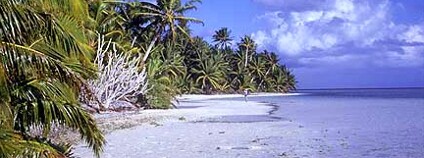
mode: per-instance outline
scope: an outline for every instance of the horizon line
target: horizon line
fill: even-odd
[[[412,87],[412,86],[410,87],[349,87],[343,88],[339,87],[333,88],[299,88],[296,90],[324,90],[341,89],[424,89],[424,86],[416,87]]]

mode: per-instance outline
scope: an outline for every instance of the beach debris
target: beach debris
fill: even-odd
[[[178,118],[178,120],[183,121],[185,121],[187,119],[183,116],[182,116]]]
[[[247,150],[251,148],[247,147],[233,147],[230,149],[241,150]]]
[[[141,66],[138,57],[134,57],[131,53],[123,52],[119,52],[112,40],[105,41],[104,36],[99,35],[95,63],[98,69],[97,78],[88,80],[89,87],[100,104],[98,106],[102,109],[118,109],[122,106],[126,107],[130,107],[134,106],[130,98],[136,98],[141,95],[146,94],[148,90],[147,73],[145,68],[140,69]]]
[[[163,125],[156,122],[151,122],[150,125],[152,125],[156,127],[160,126],[164,126]]]
[[[285,152],[278,154],[278,156],[287,156],[289,155]]]

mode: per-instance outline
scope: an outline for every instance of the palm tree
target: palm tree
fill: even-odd
[[[183,52],[186,58],[184,62],[188,64],[186,66],[190,67],[194,67],[194,66],[199,64],[199,61],[194,59],[204,58],[208,57],[212,54],[210,44],[201,37],[194,37],[187,47],[188,49],[187,51]]]
[[[228,48],[229,45],[231,45],[231,41],[233,40],[230,36],[231,31],[224,27],[219,30],[215,31],[215,34],[213,36],[213,42],[217,43],[215,44],[215,48],[216,47],[220,49],[223,49]]]
[[[203,58],[199,58],[200,62],[200,63],[199,67],[192,69],[192,71],[197,77],[196,82],[201,84],[201,88],[207,93],[205,94],[211,94],[211,93],[213,89],[215,90],[221,87],[221,83],[225,82],[224,77],[225,79],[225,70],[227,66],[226,62],[222,60],[222,55],[218,54],[216,54],[211,57]]]
[[[245,69],[248,65],[248,61],[249,57],[250,56],[254,53],[256,48],[256,44],[255,43],[251,37],[246,35],[242,38],[240,43],[238,43],[240,50],[244,51],[245,62],[244,65]]]
[[[94,69],[89,57],[89,50],[85,47],[88,45],[81,27],[83,22],[78,18],[84,18],[61,12],[60,8],[75,10],[82,9],[74,6],[84,6],[85,1],[81,0],[75,1],[60,0],[56,1],[41,0],[28,2],[29,1],[2,0],[0,4],[0,113],[0,157],[64,157],[70,155],[69,145],[55,144],[48,140],[47,136],[54,124],[68,127],[77,131],[81,134],[81,138],[85,140],[98,157],[105,141],[92,116],[83,109],[78,100],[81,87],[86,87],[85,79],[94,75]],[[44,135],[40,136],[29,135],[30,126],[42,126]]]
[[[254,78],[250,75],[246,75],[248,74],[244,71],[240,71],[240,68],[239,71],[233,71],[229,74],[233,75],[230,85],[233,89],[235,91],[241,92],[245,89],[248,89],[252,91],[256,91],[256,87],[252,79]]]
[[[286,70],[285,73],[286,77],[287,75],[286,84],[286,92],[288,92],[292,90],[296,90],[296,84],[297,82],[294,75],[290,72],[292,71]]]
[[[262,80],[259,82],[258,87],[260,87],[264,89],[266,89],[266,91],[273,91],[272,87],[270,87],[273,79],[274,79],[273,73],[277,71],[275,70],[279,69],[279,61],[276,54],[273,52],[269,52],[266,50],[265,50],[257,55],[261,58],[261,63],[265,68],[265,72]]]
[[[193,74],[189,73],[188,74],[179,76],[176,78],[175,79],[181,92],[181,94],[188,94],[199,93],[202,91],[196,87],[198,87],[198,86],[192,79],[191,75]]]
[[[267,68],[267,70],[266,75],[267,75],[275,71],[277,70],[275,69],[278,69],[279,64],[279,60],[277,56],[274,52],[269,52],[266,50],[265,50],[259,55],[263,56],[264,61]]]
[[[296,81],[294,75],[292,75],[290,71],[285,67],[287,66],[281,65],[283,66],[279,66],[279,70],[278,68],[274,75],[275,79],[275,83],[274,84],[277,91],[285,93],[296,89],[295,85],[296,85],[297,82]]]
[[[188,32],[180,25],[188,23],[186,22],[203,23],[203,22],[195,18],[189,17],[184,16],[184,13],[190,10],[196,9],[195,3],[201,1],[197,0],[191,0],[186,3],[182,6],[180,0],[157,0],[155,4],[147,2],[137,2],[141,5],[136,6],[143,10],[140,12],[133,13],[135,17],[140,16],[144,18],[150,20],[146,27],[146,30],[152,29],[154,32],[153,38],[150,43],[143,58],[143,62],[146,61],[155,43],[160,40],[164,33],[169,33],[173,42],[175,38],[177,31],[185,35],[189,36]]]
[[[120,40],[125,37],[126,29],[124,25],[129,19],[124,16],[127,10],[123,7],[128,4],[124,2],[113,1],[92,0],[88,1],[89,5],[90,25],[89,23],[87,33],[92,39],[92,41],[97,41],[97,34],[103,35],[107,38],[112,38],[115,40]]]
[[[251,61],[251,66],[249,67],[249,71],[252,76],[251,82],[256,81],[258,91],[263,89],[262,84],[262,83],[266,78],[266,66],[264,61],[262,57],[263,56],[255,55],[253,58],[252,63]]]
[[[176,94],[177,93],[174,86],[173,87],[173,82],[170,76],[164,74],[166,71],[166,66],[162,60],[158,58],[152,58],[146,65],[149,83],[150,87],[149,94],[147,97],[148,101],[148,107],[146,108],[156,108],[165,109],[170,108],[171,104],[172,105],[171,101]]]

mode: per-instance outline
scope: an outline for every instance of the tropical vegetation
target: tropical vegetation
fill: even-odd
[[[85,1],[71,0],[60,0],[56,1],[42,0],[27,1],[1,0],[0,5],[0,87],[0,157],[71,157],[70,144],[56,144],[46,138],[53,126],[63,126],[77,131],[98,156],[105,141],[92,116],[82,108],[79,99],[80,95],[85,89],[85,80],[95,74],[94,65],[90,62],[91,49],[83,31],[86,13],[84,6]],[[37,127],[41,127],[43,132],[39,135],[31,135],[30,130]]]
[[[193,36],[190,29],[190,24],[204,24],[201,20],[186,16],[187,11],[195,10],[200,0],[189,0],[183,3],[179,0],[158,0],[154,2],[91,0],[0,0],[0,157],[72,157],[71,144],[54,142],[48,137],[54,127],[68,128],[77,132],[93,151],[96,156],[100,156],[105,140],[91,113],[112,109],[95,107],[110,107],[108,106],[93,106],[93,104],[102,104],[90,84],[102,75],[102,63],[107,67],[115,56],[120,57],[131,58],[133,68],[123,67],[117,71],[131,70],[131,75],[138,74],[146,75],[139,79],[147,84],[133,84],[143,86],[143,93],[131,92],[126,96],[115,97],[139,108],[171,108],[174,97],[180,94],[193,94],[239,93],[246,89],[256,92],[288,92],[296,89],[296,80],[291,71],[281,62],[276,53],[264,50],[258,51],[256,42],[249,36],[242,37],[238,40],[231,36],[231,31],[225,27],[216,31],[210,42],[201,37]],[[99,37],[113,43],[113,47],[105,47],[112,50],[99,50]],[[102,55],[99,61],[99,52],[125,53],[125,55]],[[113,79],[108,83],[107,76],[104,85],[117,84]],[[32,134],[35,128],[41,129],[41,134]],[[107,104],[114,102],[108,100]]]

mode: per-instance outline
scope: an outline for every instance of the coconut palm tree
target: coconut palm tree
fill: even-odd
[[[292,71],[286,70],[285,73],[286,71],[285,75],[287,76],[286,83],[286,92],[288,92],[292,90],[296,90],[296,84],[297,82],[294,75],[290,72]]]
[[[244,52],[245,61],[244,64],[245,69],[248,65],[248,61],[250,57],[251,59],[252,54],[254,53],[256,49],[256,45],[254,41],[251,37],[246,35],[241,40],[239,44],[238,42],[239,49]]]
[[[229,44],[230,46],[233,39],[230,36],[231,31],[229,30],[227,29],[229,28],[224,27],[219,30],[215,31],[215,34],[213,36],[213,42],[215,43],[215,47],[220,48],[218,49],[223,49],[228,48]]]
[[[234,76],[231,81],[231,85],[230,85],[233,89],[234,91],[241,92],[246,89],[248,89],[252,91],[256,91],[256,86],[254,82],[253,81],[253,77],[250,75],[246,75],[248,74],[244,71],[234,71],[230,73]]]
[[[153,30],[154,33],[153,38],[150,43],[143,58],[143,62],[145,62],[150,54],[151,50],[158,40],[159,42],[164,33],[168,33],[173,42],[175,38],[178,31],[180,33],[189,36],[186,30],[180,25],[188,23],[186,22],[202,23],[202,21],[195,18],[189,17],[184,16],[184,13],[190,10],[196,9],[195,3],[201,1],[197,0],[191,0],[186,3],[182,5],[180,0],[157,0],[155,4],[148,2],[138,2],[134,4],[136,8],[140,8],[142,11],[133,13],[134,18],[139,16],[149,21],[146,26],[146,30]]]
[[[274,52],[269,52],[266,50],[259,54],[263,57],[265,64],[267,68],[266,75],[267,75],[275,71],[277,70],[275,69],[278,69],[279,64],[279,60],[277,56]]]
[[[262,83],[266,78],[266,66],[262,56],[258,55],[255,55],[253,58],[249,67],[249,74],[252,75],[252,76],[251,82],[255,81],[258,90],[263,90]]]
[[[196,82],[199,83],[206,94],[211,94],[212,91],[217,89],[221,87],[221,83],[225,82],[225,72],[228,63],[222,60],[222,55],[220,54],[216,54],[212,56],[205,58],[199,58],[201,64],[197,67],[192,69],[192,73],[194,73],[197,77]]]
[[[129,4],[124,2],[114,1],[95,0],[91,0],[87,2],[89,3],[89,8],[90,22],[88,26],[87,34],[92,38],[92,41],[97,41],[97,34],[100,34],[107,38],[112,38],[115,40],[120,40],[124,38],[126,34],[126,29],[125,24],[129,19],[125,16],[127,11],[124,7]],[[130,41],[132,40],[127,40]]]
[[[285,93],[296,89],[295,85],[297,83],[293,74],[283,65],[281,65],[277,70],[274,75],[275,79],[275,83],[274,84],[277,91]]]
[[[279,69],[279,61],[276,54],[273,52],[269,52],[266,50],[264,50],[264,51],[258,54],[258,58],[260,58],[260,66],[261,64],[264,68],[265,72],[263,75],[263,78],[259,81],[258,86],[259,87],[261,87],[261,90],[271,91],[274,90],[270,87],[272,82],[271,82],[274,78],[274,76],[273,75],[276,70]],[[255,59],[254,62],[252,65],[254,65],[254,67],[257,67],[258,63],[255,63]]]
[[[179,76],[174,80],[176,81],[181,92],[181,94],[186,94],[201,93],[201,90],[196,87],[201,87],[193,81],[191,75],[193,74],[189,73],[188,74],[180,76]]]
[[[93,65],[90,61],[88,44],[82,30],[83,18],[76,15],[65,13],[71,11],[84,11],[78,6],[85,6],[85,1],[81,0],[73,1],[65,0],[51,1],[47,0],[27,1],[3,0],[0,4],[0,113],[0,157],[65,157],[70,155],[69,145],[53,144],[47,137],[54,124],[67,127],[75,130],[81,134],[81,138],[85,140],[98,157],[105,141],[92,116],[82,108],[78,99],[81,92],[80,87],[86,87],[85,79],[91,76],[95,76]],[[43,135],[37,136],[29,134],[31,126],[41,126],[43,130]],[[62,8],[67,12],[61,12]]]

